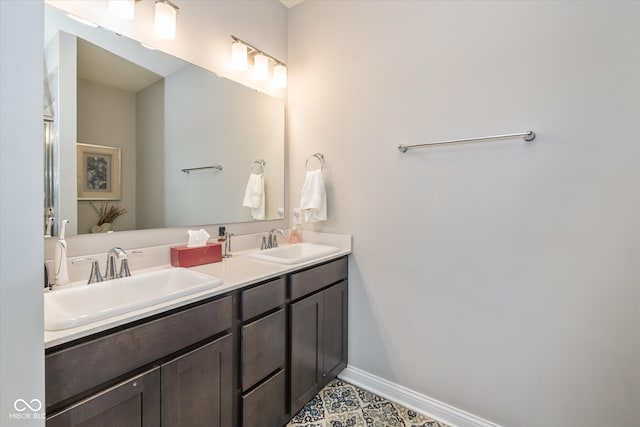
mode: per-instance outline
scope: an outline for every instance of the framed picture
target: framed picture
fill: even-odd
[[[120,148],[87,144],[77,143],[77,200],[121,200],[121,153]]]

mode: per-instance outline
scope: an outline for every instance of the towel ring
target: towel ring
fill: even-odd
[[[259,175],[263,175],[264,173],[264,169],[266,164],[265,160],[261,159],[258,159],[253,162],[251,167],[250,169],[252,173]]]
[[[324,155],[321,153],[314,153],[314,154],[308,157],[305,162],[305,168],[308,172],[309,168],[309,160],[315,158],[320,161],[320,169],[323,170],[324,164]]]

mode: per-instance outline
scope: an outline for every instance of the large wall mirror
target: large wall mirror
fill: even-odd
[[[45,227],[49,210],[56,219],[50,233],[56,236],[59,219],[70,219],[67,235],[106,231],[98,226],[100,208],[127,210],[109,226],[115,231],[242,222],[284,218],[284,105],[282,101],[216,75],[211,72],[101,28],[92,28],[71,20],[64,12],[45,4],[45,120],[46,164]],[[251,174],[263,176],[264,196],[244,198]]]

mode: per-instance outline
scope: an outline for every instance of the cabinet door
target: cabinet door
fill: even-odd
[[[232,399],[233,395],[232,382],[232,337],[228,335],[222,338],[175,359],[161,366],[162,382],[161,392],[162,402],[162,427],[229,427],[232,422]]]
[[[291,304],[291,415],[296,414],[322,387],[322,367],[321,350],[323,346],[322,341],[323,307],[323,296],[321,292]]]
[[[160,425],[160,370],[156,368],[88,398],[59,413],[47,418],[46,427],[127,427],[131,426],[156,427]]]
[[[348,293],[347,280],[340,283],[327,289],[323,293],[323,380],[322,387],[324,387],[330,380],[334,378],[346,367],[347,358],[348,302]]]

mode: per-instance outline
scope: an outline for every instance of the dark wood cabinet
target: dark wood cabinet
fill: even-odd
[[[242,292],[242,302],[241,307],[243,324],[240,329],[241,333],[240,381],[241,423],[242,427],[275,427],[284,425],[289,418],[286,374],[287,339],[286,278],[280,278],[252,288]]]
[[[330,380],[334,378],[345,368],[347,363],[348,333],[348,292],[347,281],[343,281],[327,289],[323,293],[323,349],[322,353],[323,357],[323,376],[322,387],[324,387]]]
[[[295,414],[322,388],[322,350],[323,296],[321,292],[291,305],[291,415]]]
[[[175,309],[48,349],[45,358],[47,427],[131,427],[278,427],[283,425],[347,365],[347,309],[348,305],[347,258],[343,257],[197,303]]]
[[[169,356],[232,328],[232,296],[227,296],[150,320],[79,343],[66,345],[62,349],[50,349],[45,356],[45,380],[47,413],[55,412],[71,403],[77,397],[84,398],[87,392],[101,386],[110,386],[114,380]]]
[[[295,415],[308,401],[346,366],[347,360],[348,303],[347,270],[346,257],[339,260],[292,275],[291,288],[292,299],[295,295],[301,298],[291,304],[290,335],[290,405],[291,415]]]
[[[233,369],[232,356],[232,337],[228,335],[162,365],[161,370],[162,385],[161,390],[161,410],[163,427],[226,427],[232,425],[232,373]]]
[[[226,427],[232,425],[232,337],[228,335],[176,358],[150,371],[100,392],[48,418],[46,423],[47,427],[126,427],[130,426],[155,427]]]
[[[156,427],[160,425],[160,368],[156,368],[118,384],[82,401],[47,419],[46,423],[47,427],[110,427],[114,426],[125,427]]]
[[[121,426],[164,427],[189,426],[226,427],[232,425],[234,393],[232,379],[234,370],[232,333],[233,323],[233,296],[229,295],[185,308],[100,335],[95,338],[73,343],[49,350],[45,356],[47,419],[47,427],[90,426]],[[154,370],[122,382],[121,378],[150,368]]]

